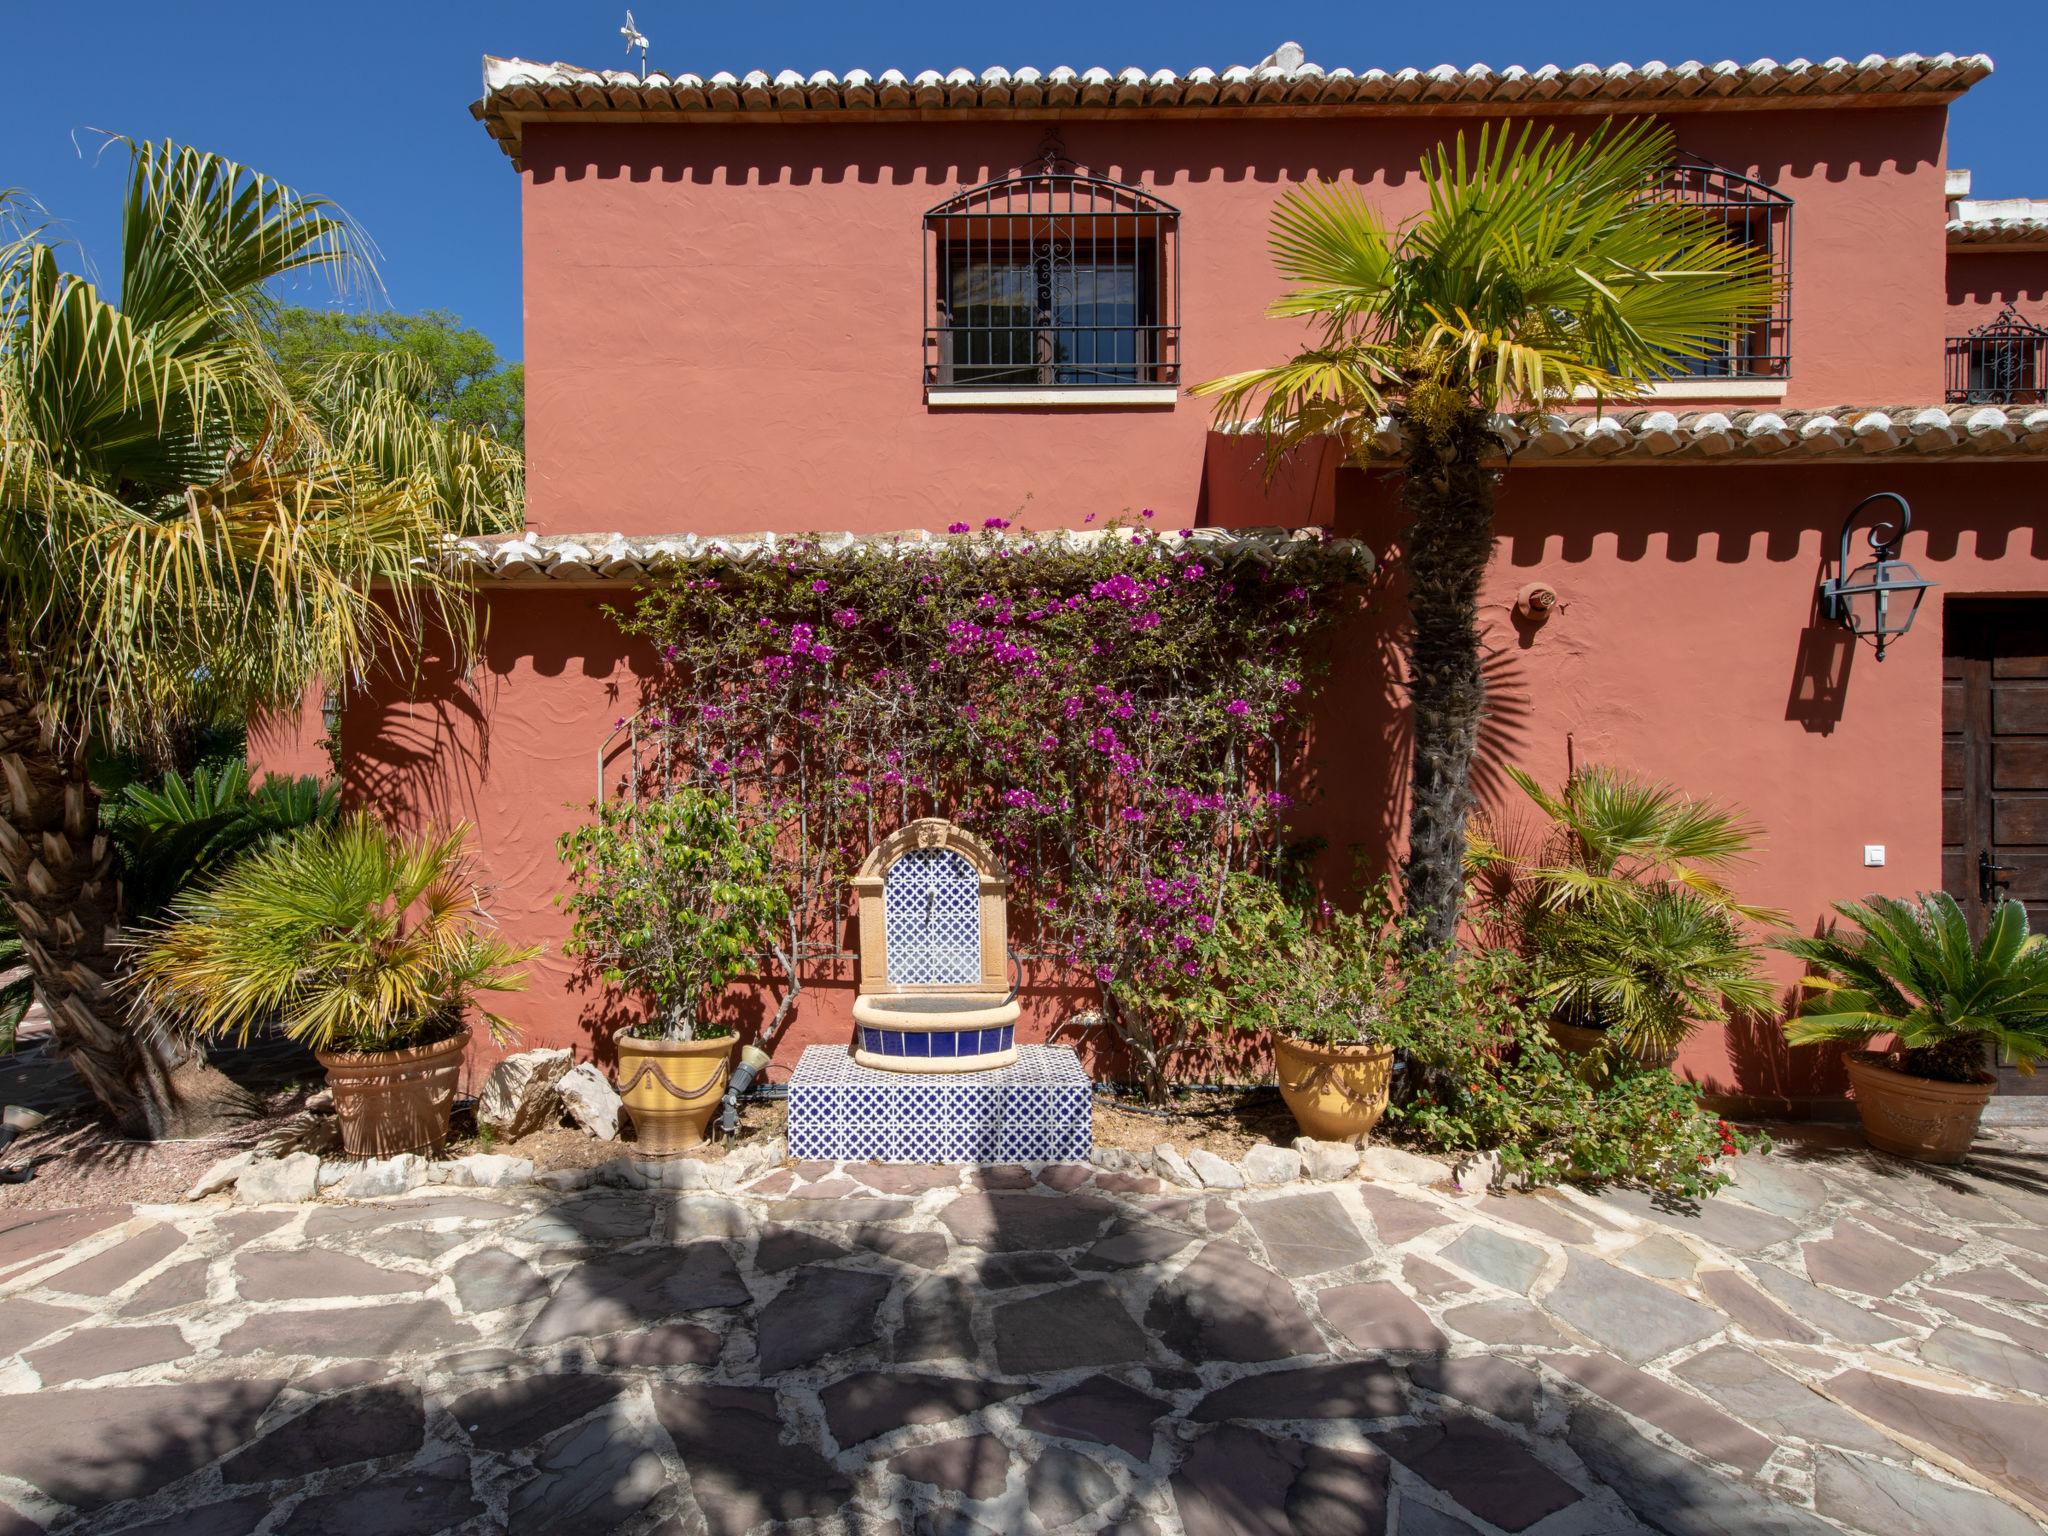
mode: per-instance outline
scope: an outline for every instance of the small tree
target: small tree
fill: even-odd
[[[1355,187],[1339,183],[1302,186],[1280,200],[1270,241],[1277,269],[1296,286],[1269,313],[1313,324],[1314,341],[1285,363],[1209,381],[1194,392],[1215,396],[1220,420],[1262,430],[1270,459],[1303,442],[1334,436],[1354,463],[1366,463],[1383,417],[1404,437],[1403,541],[1410,619],[1406,678],[1414,716],[1405,899],[1424,945],[1453,942],[1460,910],[1472,759],[1485,700],[1476,607],[1493,549],[1493,501],[1505,447],[1496,413],[1526,414],[1572,400],[1580,389],[1623,398],[1725,349],[1730,334],[1768,314],[1774,292],[1766,255],[1733,239],[1714,216],[1665,193],[1674,144],[1669,129],[1644,118],[1615,132],[1604,125],[1586,139],[1525,127],[1518,136],[1484,127],[1470,155],[1464,135],[1422,157],[1429,210],[1408,224],[1389,229]]]
[[[601,807],[596,820],[564,835],[558,846],[576,888],[562,898],[574,921],[567,953],[582,956],[604,981],[647,997],[655,1017],[634,1031],[643,1037],[684,1040],[728,1034],[731,1026],[703,1018],[704,1004],[736,978],[757,971],[789,913],[789,897],[774,869],[772,830],[743,828],[724,803],[704,791],[685,787],[637,803],[615,802]]]

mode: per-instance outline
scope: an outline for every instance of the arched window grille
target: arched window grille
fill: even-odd
[[[1734,172],[1695,156],[1680,154],[1667,171],[1664,188],[1668,195],[1705,213],[1722,226],[1728,238],[1765,253],[1778,294],[1770,315],[1710,338],[1708,355],[1686,361],[1685,374],[1695,378],[1774,379],[1788,376],[1790,359],[1791,229],[1792,198],[1763,182]]]
[[[2009,305],[1997,317],[1959,337],[1948,339],[1946,369],[1946,401],[1952,404],[2048,404],[2048,329],[2027,322]]]
[[[1088,173],[1065,159],[1053,145],[1038,167],[967,190],[930,209],[925,218],[925,290],[930,307],[924,341],[924,380],[928,387],[955,389],[1055,388],[1074,391],[1137,386],[1175,386],[1180,382],[1178,210],[1137,187]]]

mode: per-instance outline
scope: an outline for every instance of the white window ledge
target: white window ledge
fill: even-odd
[[[1625,398],[1648,400],[1768,401],[1782,401],[1788,393],[1788,379],[1733,379],[1687,378],[1659,381],[1639,394]],[[1598,398],[1596,391],[1582,387],[1574,391],[1575,400],[1590,402]]]
[[[928,407],[994,408],[1037,407],[1086,408],[1102,406],[1172,406],[1181,395],[1177,385],[1120,387],[926,388],[926,398]]]

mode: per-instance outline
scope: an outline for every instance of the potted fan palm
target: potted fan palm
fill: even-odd
[[[2003,1052],[2025,1073],[2048,1051],[2048,936],[2031,935],[2023,903],[2002,898],[1989,916],[1982,938],[1973,941],[1962,908],[1946,893],[1923,893],[1916,903],[1878,896],[1834,906],[1858,931],[1846,935],[1836,926],[1816,937],[1782,937],[1775,945],[1813,968],[1802,982],[1810,999],[1784,1026],[1789,1043],[1849,1042],[1865,1046],[1848,1054],[1847,1066],[1860,1119],[1870,1144],[1897,1155],[1932,1162],[1957,1162],[1968,1152],[1996,1080],[1987,1068],[1991,1050]],[[1871,1042],[1887,1037],[1889,1049],[1869,1050]]]
[[[1596,766],[1574,771],[1555,795],[1518,768],[1507,771],[1545,815],[1532,852],[1519,857],[1494,838],[1475,838],[1472,864],[1509,940],[1538,968],[1537,1002],[1549,1011],[1551,1033],[1563,1051],[1579,1057],[1596,1079],[1618,1053],[1648,1064],[1668,1064],[1698,1024],[1772,1007],[1775,994],[1742,924],[1783,922],[1777,911],[1740,903],[1722,882],[1728,871],[1745,861],[1758,835],[1738,813],[1657,784]]]
[[[647,1019],[615,1035],[619,1089],[642,1147],[652,1153],[680,1152],[699,1144],[724,1091],[734,1042],[730,1022],[707,1015],[707,1007],[735,978],[759,973],[779,927],[789,916],[789,898],[774,866],[772,828],[745,826],[724,799],[685,786],[631,803],[605,805],[595,821],[565,834],[559,848],[575,888],[562,898],[574,921],[568,952],[580,956],[606,983],[642,997],[651,1007]]]
[[[271,1025],[311,1047],[327,1074],[347,1154],[378,1157],[437,1148],[447,1141],[450,1113],[478,994],[519,989],[526,979],[515,968],[539,950],[509,944],[494,934],[465,853],[467,830],[405,839],[360,813],[332,827],[313,828],[245,855],[210,883],[187,890],[172,901],[165,920],[144,935],[135,975],[140,1005],[151,1014],[200,1038],[245,1041],[255,1028]],[[495,1035],[506,1031],[505,1021],[486,1011],[480,1017]]]

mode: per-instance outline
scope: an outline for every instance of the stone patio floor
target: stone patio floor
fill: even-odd
[[[1743,1160],[1736,1189],[1687,1215],[1630,1194],[1461,1195],[1400,1158],[1374,1157],[1368,1179],[1264,1191],[1187,1191],[1096,1169],[779,1168],[732,1194],[427,1190],[390,1202],[257,1208],[204,1205],[18,1215],[0,1235],[0,1530],[204,1536],[521,1532],[1116,1533],[1120,1536],[1808,1533],[2032,1533],[2048,1497],[2048,1145],[2003,1131],[1960,1171],[1921,1170],[1869,1153],[1846,1131],[1794,1133],[1773,1156]]]

